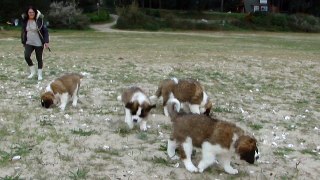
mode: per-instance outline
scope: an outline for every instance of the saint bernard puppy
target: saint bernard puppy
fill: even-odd
[[[49,108],[53,105],[59,106],[59,108],[63,111],[65,108],[68,102],[72,99],[72,104],[75,108],[76,104],[77,106],[79,88],[80,86],[80,82],[83,77],[82,75],[74,73],[70,73],[72,74],[66,74],[56,79],[49,83],[45,90],[45,91],[41,96],[41,103],[42,107]]]
[[[203,87],[197,80],[191,79],[183,79],[179,80],[176,78],[172,78],[170,79],[166,79],[162,81],[159,85],[155,95],[150,97],[152,99],[160,98],[162,95],[163,101],[164,115],[169,116],[167,107],[167,103],[169,99],[174,98],[178,99],[181,103],[181,107],[184,111],[193,113],[198,114],[204,114],[209,115],[212,107],[212,103],[209,98]]]
[[[156,107],[157,106],[151,104],[149,99],[145,93],[141,88],[137,87],[130,87],[124,91],[122,95],[117,97],[118,100],[123,102],[125,107],[125,121],[128,125],[131,130],[135,124],[140,124],[140,130],[145,131],[147,130],[147,126],[146,124],[148,117],[148,115],[151,109]]]
[[[175,149],[179,148],[180,157],[188,171],[193,172],[203,172],[208,167],[217,161],[224,169],[228,174],[237,174],[238,170],[233,168],[230,164],[232,155],[235,154],[239,156],[241,160],[244,160],[251,164],[260,157],[259,156],[255,138],[245,133],[242,129],[231,123],[212,118],[206,115],[179,113],[175,109],[180,109],[179,101],[175,99],[171,99],[168,104],[169,115],[173,124],[173,131],[169,140],[168,139],[167,154],[172,159],[177,159],[178,157],[175,153]],[[202,149],[202,158],[197,167],[191,162],[191,157],[193,145]]]

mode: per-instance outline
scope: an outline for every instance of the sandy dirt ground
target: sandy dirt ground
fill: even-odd
[[[313,34],[259,33],[209,33],[205,32],[179,33],[150,33],[114,31],[106,30],[106,32],[75,32],[51,33],[51,53],[45,50],[45,59],[44,80],[39,82],[35,78],[27,80],[28,70],[23,59],[23,50],[17,35],[0,38],[0,90],[0,178],[43,179],[199,179],[318,179],[320,166],[320,109],[320,93],[319,89],[320,75],[320,36]],[[180,78],[193,77],[203,84],[214,103],[211,115],[236,124],[256,137],[261,156],[257,163],[250,165],[234,156],[232,166],[240,171],[238,175],[227,175],[217,163],[202,173],[189,173],[180,160],[170,160],[166,153],[167,140],[171,131],[171,120],[163,115],[161,101],[157,101],[157,108],[151,111],[147,132],[141,132],[137,126],[131,131],[124,122],[124,112],[123,105],[115,99],[127,86],[134,85],[142,87],[149,95],[153,95],[160,80],[170,77]],[[40,95],[47,83],[66,72],[79,72],[85,76],[80,91],[80,102],[76,108],[69,105],[63,113],[58,108],[44,109],[40,106]],[[201,149],[195,149],[192,160],[197,165],[201,157]]]

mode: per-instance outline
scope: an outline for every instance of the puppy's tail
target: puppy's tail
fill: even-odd
[[[173,120],[174,122],[175,117],[177,116],[179,111],[180,111],[181,107],[180,102],[175,98],[171,98],[167,103],[168,112],[172,122]]]
[[[161,90],[162,92],[162,84],[160,84],[155,94],[155,95],[150,96],[149,98],[152,104],[156,104],[157,100],[159,99],[162,94]]]
[[[162,92],[162,85],[159,85],[159,86],[155,94],[155,95],[158,99],[162,94],[161,90]]]

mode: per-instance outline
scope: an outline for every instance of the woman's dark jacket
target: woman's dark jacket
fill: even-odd
[[[43,15],[39,12],[41,11],[37,11],[38,15],[37,13],[36,21],[35,19],[37,25],[38,33],[40,37],[42,44],[47,43],[49,43],[49,34],[47,29],[45,25],[44,24]],[[27,38],[27,30],[26,30],[28,19],[26,15],[24,13],[22,16],[22,23],[21,40],[22,44],[26,44]]]

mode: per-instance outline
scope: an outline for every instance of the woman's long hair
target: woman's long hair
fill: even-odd
[[[25,12],[27,18],[26,18],[28,21],[29,17],[28,11],[31,9],[33,10],[35,14],[34,19],[36,19],[38,14],[38,13],[37,9],[31,6],[29,6]]]

